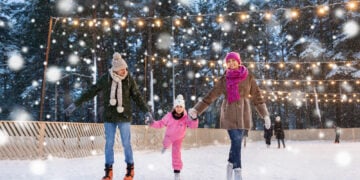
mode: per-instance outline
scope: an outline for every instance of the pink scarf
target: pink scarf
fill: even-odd
[[[240,68],[235,70],[229,69],[226,72],[226,86],[228,98],[227,98],[229,103],[235,102],[236,101],[240,99],[240,96],[238,86],[239,83],[247,78],[248,72],[247,68],[244,66],[240,66]]]

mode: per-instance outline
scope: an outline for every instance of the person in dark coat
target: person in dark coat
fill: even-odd
[[[274,131],[275,135],[278,142],[278,148],[280,148],[280,141],[282,142],[283,146],[283,148],[285,148],[285,144],[284,139],[285,139],[285,135],[282,125],[281,121],[280,116],[278,116],[275,118]]]
[[[335,127],[335,143],[340,143],[340,135],[341,131],[340,127],[336,126]]]
[[[153,119],[152,115],[146,103],[143,99],[135,81],[128,71],[128,65],[118,52],[113,54],[112,65],[108,72],[103,75],[98,81],[87,90],[83,92],[81,96],[74,101],[69,107],[65,109],[64,113],[68,116],[78,107],[84,102],[93,99],[99,92],[103,92],[104,104],[104,110],[103,114],[105,137],[105,175],[102,180],[111,180],[113,176],[114,151],[113,149],[115,142],[116,129],[119,129],[122,144],[124,151],[125,161],[127,165],[124,180],[132,180],[134,175],[134,161],[131,143],[131,136],[130,127],[132,119],[132,112],[131,100],[134,101],[141,111],[146,112],[146,116],[150,119]]]
[[[271,143],[271,139],[273,135],[273,129],[271,125],[269,129],[265,128],[265,125],[264,128],[264,134],[265,142],[267,146],[267,148],[270,148]]]

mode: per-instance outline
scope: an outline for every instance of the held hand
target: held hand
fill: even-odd
[[[264,119],[265,123],[265,127],[266,129],[270,129],[271,125],[271,121],[269,116],[265,116]]]
[[[196,110],[194,108],[190,108],[188,112],[189,115],[192,120],[196,120],[197,118],[197,114],[198,114]]]
[[[150,124],[154,123],[154,119],[151,113],[152,112],[147,112],[145,115],[145,123],[148,125],[152,125]]]
[[[64,112],[66,115],[66,116],[70,116],[72,112],[76,109],[76,105],[73,103],[65,109]]]

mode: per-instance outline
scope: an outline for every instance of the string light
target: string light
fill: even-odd
[[[284,91],[262,91],[262,94],[269,100],[274,101],[272,102],[279,100],[283,101],[287,100],[291,102],[297,101],[301,101],[306,102],[304,101],[309,100],[311,102],[316,102],[315,99],[317,99],[317,102],[335,102],[333,103],[340,102],[344,103],[346,102],[351,103],[356,102],[360,102],[360,99],[356,99],[357,95],[359,95],[360,93],[350,93],[346,94],[340,93],[342,94],[336,93],[306,93],[298,92],[296,93]],[[354,98],[349,98],[347,97],[351,96]]]
[[[265,14],[265,18],[266,20],[270,20],[272,17],[272,13],[270,12],[266,12]]]
[[[328,14],[329,8],[329,6],[318,6],[317,11],[317,12],[319,16],[323,16],[327,14]]]
[[[197,22],[199,23],[203,21],[203,17],[201,16],[197,16],[196,19]]]
[[[157,27],[161,27],[162,23],[163,22],[159,19],[157,19],[155,20],[155,24]]]
[[[329,12],[331,7],[335,7],[338,5],[344,5],[348,10],[353,11],[357,10],[359,1],[350,1],[348,2],[344,2],[334,3],[327,5],[315,5],[305,6],[301,8],[297,9],[293,8],[294,9],[286,8],[278,8],[271,11],[278,11],[285,10],[286,13],[288,13],[289,18],[294,19],[299,18],[300,14],[300,10],[304,10],[310,8],[317,8],[317,13],[320,17],[325,15]],[[250,10],[252,11],[233,12],[223,15],[222,14],[218,15],[214,14],[194,15],[187,15],[182,18],[185,20],[191,17],[195,17],[197,22],[203,22],[203,17],[208,16],[217,16],[216,21],[219,23],[223,23],[226,16],[230,16],[234,14],[239,14],[240,21],[247,21],[250,17],[250,13],[258,12],[264,14],[265,20],[270,20],[272,16],[272,12],[267,10],[257,10],[259,11]],[[69,22],[76,26],[80,24],[79,21],[86,20],[89,18],[78,18],[78,20],[71,20],[70,17],[67,21],[65,17],[52,17],[59,20],[59,18],[63,19],[63,23]],[[144,26],[146,21],[139,19],[141,18],[136,17],[132,19],[140,22],[137,23],[140,28]],[[148,19],[163,19],[172,18],[169,16],[160,18],[156,17],[144,17],[145,20]],[[175,26],[181,26],[181,22],[178,18],[174,23]],[[162,23],[155,22],[155,27],[159,27],[162,26]],[[126,24],[121,24],[122,28]],[[105,18],[97,18],[100,20]],[[118,18],[112,18],[116,20],[120,18]],[[88,27],[93,27],[92,25]],[[95,8],[95,6],[91,8]],[[105,25],[108,26],[110,25]]]
[[[137,24],[139,27],[143,27],[145,24],[145,22],[144,21],[140,19],[141,20],[138,20]]]
[[[310,67],[317,68],[321,64],[328,64],[330,68],[335,68],[340,65],[343,64],[348,67],[350,67],[355,64],[359,63],[359,61],[337,61],[331,62],[327,61],[317,62],[298,62],[294,65],[293,62],[249,62],[242,62],[252,68],[258,67],[255,65],[265,65],[266,69],[270,69],[272,65],[277,65],[281,69],[289,66],[293,66],[297,69],[299,69],[304,65],[310,64]],[[347,9],[351,11],[357,10],[358,6],[358,1],[351,1],[347,2],[337,3],[330,4],[326,6],[321,5],[315,6],[307,6],[300,8],[303,9],[312,8],[316,7],[319,16],[323,16],[329,13],[330,7],[337,5],[345,4]],[[59,17],[55,17],[56,20],[61,19],[63,24],[68,23],[77,26],[80,24],[86,24],[90,27],[96,27],[99,20],[103,20],[101,18],[90,20],[87,18],[80,18],[76,19]],[[152,17],[144,17],[145,20],[137,18],[133,19],[137,22],[138,27],[143,27],[147,19],[153,20],[155,27],[161,27],[163,23],[162,24],[162,19],[171,17],[156,18]],[[293,83],[300,85],[304,82],[301,80],[265,80],[275,85],[279,85],[281,81],[286,85]],[[311,80],[304,83],[306,85],[310,85],[316,82],[320,85],[329,82],[333,85],[337,84],[336,82],[345,80]],[[183,18],[185,21],[189,17],[195,17],[196,21],[199,23],[203,22],[204,17],[210,16],[214,16],[216,14],[206,14],[204,15],[188,15]],[[240,21],[245,21],[251,17],[247,12],[232,12],[228,15],[239,14]],[[292,9],[289,11],[292,19],[297,19],[300,15],[300,11],[297,9]],[[270,20],[272,16],[272,12],[268,11],[258,11],[260,12],[264,12],[264,20]],[[114,18],[122,27],[126,27],[127,23],[126,19],[122,18],[123,19]],[[226,15],[216,15],[216,21],[219,23],[224,23]],[[181,26],[182,22],[181,18],[175,18],[173,22],[173,26]],[[194,60],[186,60],[186,65],[188,65],[191,63],[197,64],[202,67],[204,65]],[[220,61],[218,60],[207,60],[210,67],[214,67],[217,65],[212,61]],[[111,22],[104,19],[102,26],[110,26]],[[360,84],[360,80],[347,80],[351,82],[354,81],[358,85]],[[284,10],[290,10],[287,8],[278,8],[273,11]],[[161,60],[165,63],[168,61],[166,57]],[[215,81],[218,79],[215,77],[206,79],[208,80],[212,79]],[[182,60],[172,61],[177,63]],[[85,23],[81,22],[82,20],[85,20]],[[355,101],[359,102],[359,98]],[[356,94],[355,97],[359,97]],[[253,13],[254,11],[248,12]]]
[[[218,23],[223,23],[224,22],[224,18],[223,15],[219,15],[216,20]]]
[[[181,24],[181,20],[177,18],[177,20],[176,18],[174,22],[175,26],[180,26]]]
[[[358,2],[356,1],[349,1],[347,4],[347,8],[352,11],[355,11],[356,10],[358,5],[357,6]]]

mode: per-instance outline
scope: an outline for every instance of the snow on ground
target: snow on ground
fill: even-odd
[[[242,150],[243,163],[243,179],[248,180],[345,180],[352,180],[360,178],[360,142],[342,142],[338,145],[328,141],[286,141],[287,149],[277,149],[275,141],[273,139],[271,148],[266,148],[265,142],[248,142],[247,147]],[[22,180],[100,180],[103,175],[104,158],[103,154],[90,157],[72,159],[54,158],[43,161],[39,160],[32,161],[28,160],[6,160],[0,161],[0,179]],[[218,145],[182,150],[184,167],[181,173],[182,180],[224,180],[229,145]],[[161,154],[159,146],[159,151],[134,151],[135,165],[135,180],[169,180],[173,179],[173,171],[171,165],[171,150]],[[114,174],[114,180],[118,179],[122,179],[125,172],[125,165],[123,156],[120,152],[115,155]]]

